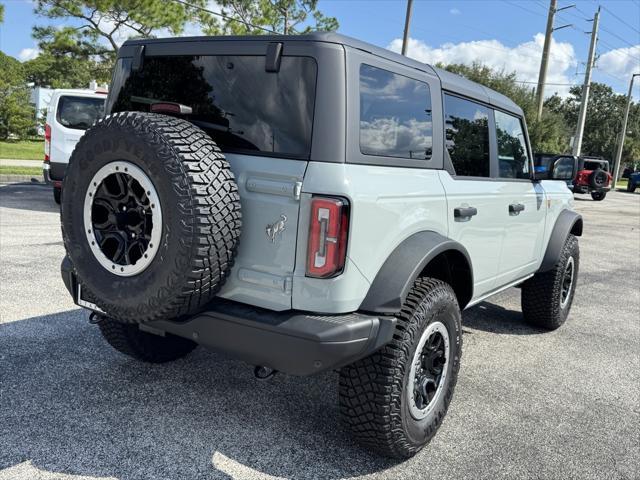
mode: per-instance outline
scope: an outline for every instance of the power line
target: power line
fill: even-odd
[[[252,24],[243,20],[228,16],[221,13],[210,10],[206,8],[191,4],[183,0],[171,0],[173,1],[186,6],[197,10],[206,12],[211,14],[225,19],[225,20],[238,22],[243,24],[246,26],[261,30],[273,34],[280,35],[280,33],[267,28]]]
[[[603,9],[607,11],[610,15],[617,19],[620,22],[639,34],[640,34],[640,30],[634,27],[618,16],[616,14],[606,7],[602,6]]]
[[[597,67],[593,67],[601,73],[608,76],[621,82],[626,82],[627,80],[617,76],[609,73],[605,71],[599,67],[595,66]]]
[[[549,82],[545,82],[544,85],[557,86],[577,86],[581,84],[573,83],[561,83]],[[518,83],[530,84],[537,85],[538,83],[539,82],[532,81],[514,80]]]
[[[539,12],[536,12],[525,7],[517,3],[509,1],[510,0],[502,0],[503,2],[527,12],[538,16],[545,17],[545,15]]]
[[[611,49],[609,52],[605,52],[606,54],[611,53],[618,55],[626,56],[632,59],[633,60],[640,62],[640,57],[637,57],[625,52],[619,50],[626,47],[615,47],[613,46],[607,42],[599,38],[599,42],[605,46]]]
[[[623,38],[611,31],[602,27],[601,29],[606,32],[610,35],[614,37],[631,47],[633,47],[636,45],[632,44]]]

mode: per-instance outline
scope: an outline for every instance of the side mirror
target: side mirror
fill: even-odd
[[[553,163],[551,174],[551,179],[555,180],[559,180],[570,181],[574,179],[577,172],[578,166],[578,162],[577,158],[570,156],[564,157],[558,157]]]
[[[547,165],[536,165],[534,168],[534,179],[538,181],[541,180],[545,180],[550,179],[550,171]]]
[[[551,180],[572,181],[577,173],[578,167],[578,161],[576,157],[570,156],[559,156],[544,160],[535,166],[534,175],[535,180]]]

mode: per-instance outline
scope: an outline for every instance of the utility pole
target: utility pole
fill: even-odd
[[[587,62],[584,82],[582,90],[582,96],[573,148],[573,156],[580,156],[581,152],[582,142],[590,89],[591,79],[591,73],[595,58],[599,21],[600,8],[599,6],[593,20],[593,27],[591,33],[591,38],[588,61]]]
[[[614,161],[614,173],[611,188],[615,189],[618,178],[625,137],[628,119],[632,98],[632,92],[633,84],[635,77],[640,77],[640,74],[633,74],[630,81],[629,89],[627,97],[627,102],[622,124],[622,129],[619,135],[619,141],[617,150],[616,155]]]
[[[403,42],[402,47],[401,54],[406,56],[410,22],[412,10],[412,6],[413,0],[407,0],[407,6],[405,24],[403,38]]]
[[[550,4],[547,21],[545,37],[539,74],[537,90],[536,89],[537,101],[537,119],[541,119],[544,97],[544,87],[546,78],[548,59],[553,29],[554,17],[556,10],[557,0],[550,0]]]
[[[549,54],[553,31],[571,26],[572,25],[566,25],[556,28],[553,27],[555,13],[576,6],[574,5],[567,6],[559,9],[557,7],[557,0],[550,0],[548,15],[547,20],[545,37],[540,68],[537,88],[536,93],[537,111],[537,119],[541,119],[544,99],[544,89],[546,78]]]

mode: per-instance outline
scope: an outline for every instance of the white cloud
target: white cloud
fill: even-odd
[[[635,46],[626,48],[620,48],[603,53],[596,62],[598,69],[611,75],[625,80],[630,78],[633,73],[640,73],[640,44]]]
[[[461,11],[457,8],[453,8],[449,10],[449,13],[456,16],[461,14]]]
[[[408,46],[408,56],[420,61],[431,64],[441,63],[445,64],[460,63],[469,65],[476,62],[486,65],[494,69],[503,70],[508,73],[515,72],[519,81],[537,82],[544,37],[543,33],[537,33],[531,41],[520,44],[514,47],[509,47],[496,40],[483,40],[455,43],[446,43],[436,47],[432,47],[421,40],[410,38]],[[571,73],[575,69],[577,62],[573,47],[570,43],[552,41],[547,73],[547,83],[577,83]],[[562,86],[546,85],[544,95],[549,96],[556,92],[562,95],[567,95],[569,86]],[[402,40],[398,38],[393,40],[387,47],[391,50],[397,52],[401,51]]]
[[[24,48],[18,53],[18,57],[20,61],[26,61],[31,60],[39,56],[40,52],[41,51],[37,48]]]

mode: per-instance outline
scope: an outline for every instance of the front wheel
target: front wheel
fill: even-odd
[[[418,279],[409,293],[400,314],[393,339],[384,347],[370,356],[341,369],[339,393],[340,410],[342,419],[359,442],[385,456],[396,458],[408,458],[420,451],[433,437],[442,423],[453,395],[459,369],[462,343],[461,315],[455,294],[448,284],[432,278]]]
[[[53,189],[53,193],[54,201],[59,205],[61,204],[62,190],[61,188],[55,187]]]
[[[627,191],[633,193],[635,191],[636,187],[636,185],[631,183],[630,179],[627,184]]]
[[[606,196],[606,192],[602,191],[591,192],[591,196],[594,201],[602,201]]]
[[[555,266],[549,271],[537,273],[530,279],[523,283],[521,291],[521,300],[522,310],[525,321],[535,326],[550,330],[558,329],[566,320],[570,310],[575,292],[579,267],[579,249],[577,237],[570,234],[565,242],[559,259]]]

